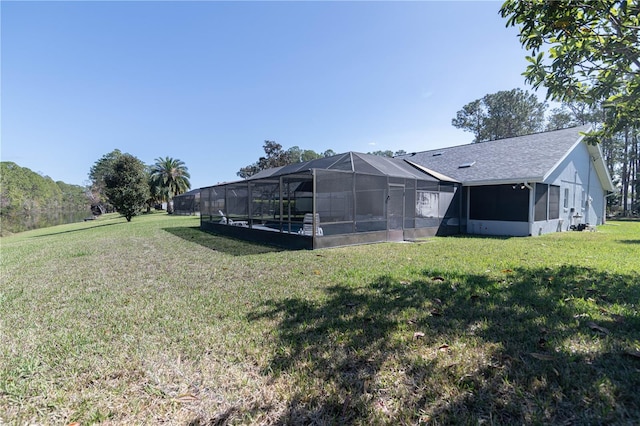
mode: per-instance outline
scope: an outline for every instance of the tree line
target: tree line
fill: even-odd
[[[250,177],[263,170],[271,168],[280,167],[288,165],[336,155],[337,153],[330,148],[322,153],[318,153],[309,149],[305,149],[295,146],[285,150],[280,143],[270,140],[265,140],[263,146],[265,155],[260,157],[256,162],[241,168],[236,175],[244,179]],[[394,152],[390,150],[380,150],[372,152],[367,152],[370,154],[388,157],[392,157],[405,154],[407,153],[402,150]]]
[[[0,215],[5,216],[49,209],[79,210],[88,209],[90,203],[83,186],[67,184],[61,181],[54,181],[50,176],[43,176],[27,168],[20,166],[13,162],[0,162]]]
[[[190,186],[188,169],[183,161],[167,157],[158,157],[153,165],[146,165],[136,157],[116,149],[100,158],[90,169],[89,174],[90,182],[89,186],[71,185],[61,181],[55,182],[50,177],[41,175],[11,162],[0,162],[0,215],[6,219],[10,216],[14,216],[56,210],[72,211],[93,210],[94,212],[119,211],[129,222],[132,217],[161,203],[167,203],[167,212],[172,213],[172,198],[189,190]],[[9,226],[5,219],[3,228]]]
[[[304,150],[297,146],[284,150],[281,144],[271,140],[265,140],[263,146],[265,155],[260,157],[257,161],[240,169],[236,175],[244,179],[254,175],[259,172],[271,168],[285,166],[285,165],[314,160],[315,159],[332,156],[336,154],[333,150],[327,150],[322,153],[318,153],[309,149]]]

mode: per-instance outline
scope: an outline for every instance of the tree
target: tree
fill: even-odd
[[[607,203],[610,208],[620,206],[624,215],[628,215],[635,207],[633,203],[637,203],[640,197],[639,176],[640,167],[640,127],[626,126],[623,130],[612,135],[604,134],[598,139],[606,166],[615,183],[620,189],[620,193],[613,196],[607,197]],[[560,109],[554,109],[547,126],[550,129],[561,124],[568,125],[592,124],[596,125],[607,119],[608,111],[599,104],[590,105],[584,102],[569,102],[561,105]]]
[[[571,127],[575,126],[579,124],[575,119],[573,113],[566,106],[562,105],[562,106],[552,109],[545,128],[546,131],[550,131],[562,129]]]
[[[369,154],[391,158],[407,154],[405,150],[399,150],[394,152],[390,150],[377,150],[379,151],[369,152],[367,153]]]
[[[52,178],[40,174],[11,162],[0,162],[0,236],[12,232],[20,232],[35,226],[50,226],[52,218],[59,216],[61,212],[69,213],[76,212],[87,212],[91,203],[85,192],[86,188],[58,181],[54,182]]]
[[[640,129],[627,127],[624,132],[623,141],[624,139],[622,154],[622,162],[620,170],[620,179],[623,215],[627,216],[637,209],[639,195],[640,153]]]
[[[286,154],[288,157],[289,161],[294,162],[303,162],[303,150],[297,146],[294,146],[286,150]]]
[[[323,155],[316,152],[312,150],[304,150],[298,147],[297,145],[286,150],[287,159],[290,164],[309,161],[323,157]]]
[[[170,215],[173,211],[171,204],[172,198],[177,195],[183,194],[189,190],[191,185],[189,181],[190,175],[184,162],[178,159],[168,157],[162,158],[157,158],[150,172],[151,182],[150,186],[154,187],[152,192],[162,200],[167,202],[167,211]]]
[[[147,213],[151,212],[151,208],[157,205],[162,203],[166,197],[164,195],[163,190],[159,183],[153,177],[151,171],[153,166],[148,166],[146,171],[149,188],[149,197],[147,201]]]
[[[271,168],[278,167],[297,162],[299,162],[299,159],[291,159],[289,151],[284,151],[282,146],[274,141],[265,140],[263,147],[265,154],[265,156],[259,158],[257,162],[242,168],[237,173],[238,176],[242,178],[247,178],[263,170]],[[302,151],[297,147],[293,147],[293,155],[296,156],[296,148],[297,150],[297,155],[301,157]]]
[[[312,160],[335,155],[334,150],[328,150],[321,154],[311,150],[304,150],[297,146],[284,150],[282,146],[274,141],[265,140],[263,147],[265,156],[259,158],[257,162],[241,168],[237,173],[238,176],[245,179],[263,170]]]
[[[587,124],[591,123],[594,127],[602,122],[604,112],[600,104],[591,105],[587,103],[578,101],[572,102],[564,102],[558,107],[551,110],[551,113],[547,121],[546,130],[554,130]]]
[[[119,159],[123,154],[118,148],[100,158],[90,169],[89,174],[90,183],[89,187],[90,197],[94,204],[104,204],[108,201],[105,192],[105,184],[104,180],[105,176],[112,174],[114,165],[117,159]]]
[[[602,122],[604,112],[600,103],[594,104],[590,104],[578,101],[571,102],[567,102],[563,104],[569,110],[570,110],[577,125],[582,125],[590,123],[594,124],[594,125]]]
[[[0,162],[0,215],[12,213],[27,213],[33,211],[59,209],[64,206],[63,201],[63,193],[60,187],[49,177],[41,175],[27,168],[18,165],[12,162]]]
[[[262,170],[268,169],[270,168],[283,166],[292,163],[287,152],[283,150],[282,146],[274,141],[265,140],[263,147],[265,154],[265,156],[259,158],[259,160],[255,163],[241,168],[237,175],[242,178],[246,178],[251,176]]]
[[[379,151],[368,152],[368,154],[390,158],[394,157],[393,156],[393,151],[389,150],[377,150]]]
[[[535,94],[531,94],[521,89],[514,89],[509,91],[502,91],[492,94],[487,94],[483,98],[475,100],[464,106],[462,110],[458,111],[452,122],[453,126],[474,133],[475,137],[474,142],[480,142],[518,136],[537,132],[542,130],[544,122],[544,114],[547,104],[539,102]]]
[[[603,107],[609,111],[601,129],[591,135],[594,141],[604,136],[610,137],[630,126],[637,128],[640,124],[640,3],[636,0],[603,0],[537,1],[506,0],[500,10],[501,16],[507,18],[507,26],[518,26],[521,45],[532,52],[526,59],[530,62],[524,74],[527,81],[535,88],[543,86],[548,89],[547,96],[553,100],[568,102],[579,101],[594,105],[603,101]]]
[[[104,176],[105,192],[108,201],[114,206],[116,210],[125,217],[128,222],[131,221],[132,217],[140,213],[144,209],[146,202],[149,198],[149,188],[145,165],[137,158],[129,154],[122,154],[112,163],[110,171]]]
[[[472,132],[475,136],[474,142],[479,142],[483,140],[483,133],[484,123],[487,118],[487,113],[482,103],[482,99],[477,99],[463,106],[463,109],[457,112],[456,117],[452,121],[452,125],[457,128]]]
[[[288,155],[286,151],[284,151],[282,145],[273,141],[265,140],[263,147],[266,156],[259,158],[258,164],[261,170],[263,170],[276,167],[280,167],[291,163],[291,160]]]
[[[244,179],[254,175],[260,171],[261,171],[256,163],[250,165],[243,167],[237,172],[237,176],[238,176]]]
[[[91,204],[87,194],[86,188],[78,185],[68,184],[62,181],[56,181],[56,184],[60,189],[62,193],[62,205],[64,209],[71,210],[80,210],[88,208]]]

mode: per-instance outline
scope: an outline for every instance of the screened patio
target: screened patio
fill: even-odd
[[[195,189],[183,194],[178,195],[173,197],[173,214],[180,215],[193,215],[200,214],[200,189]]]
[[[262,171],[246,180],[203,188],[200,193],[201,215],[201,229],[237,238],[290,248],[310,249],[387,241],[403,241],[429,236],[459,233],[459,215],[458,186],[456,182],[439,179],[403,160],[350,152],[334,156]]]

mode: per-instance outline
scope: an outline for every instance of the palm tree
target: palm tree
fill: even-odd
[[[154,165],[151,168],[151,180],[156,187],[160,189],[158,192],[163,200],[167,202],[167,211],[170,215],[173,211],[171,202],[173,197],[187,192],[191,186],[189,181],[190,175],[184,162],[178,159],[174,159],[169,157],[157,158]]]
[[[164,201],[163,193],[163,189],[159,185],[158,181],[157,181],[152,174],[152,166],[147,166],[147,179],[149,187],[149,193],[150,197],[147,201],[147,213],[151,212],[151,208],[160,204]]]

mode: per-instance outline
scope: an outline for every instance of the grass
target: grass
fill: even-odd
[[[25,424],[243,424],[640,424],[640,222],[611,222],[594,232],[569,232],[530,238],[449,237],[404,244],[389,243],[314,251],[283,251],[199,232],[197,218],[154,214],[134,218],[131,224],[112,214],[95,221],[24,232],[1,239],[0,331],[0,423]]]

